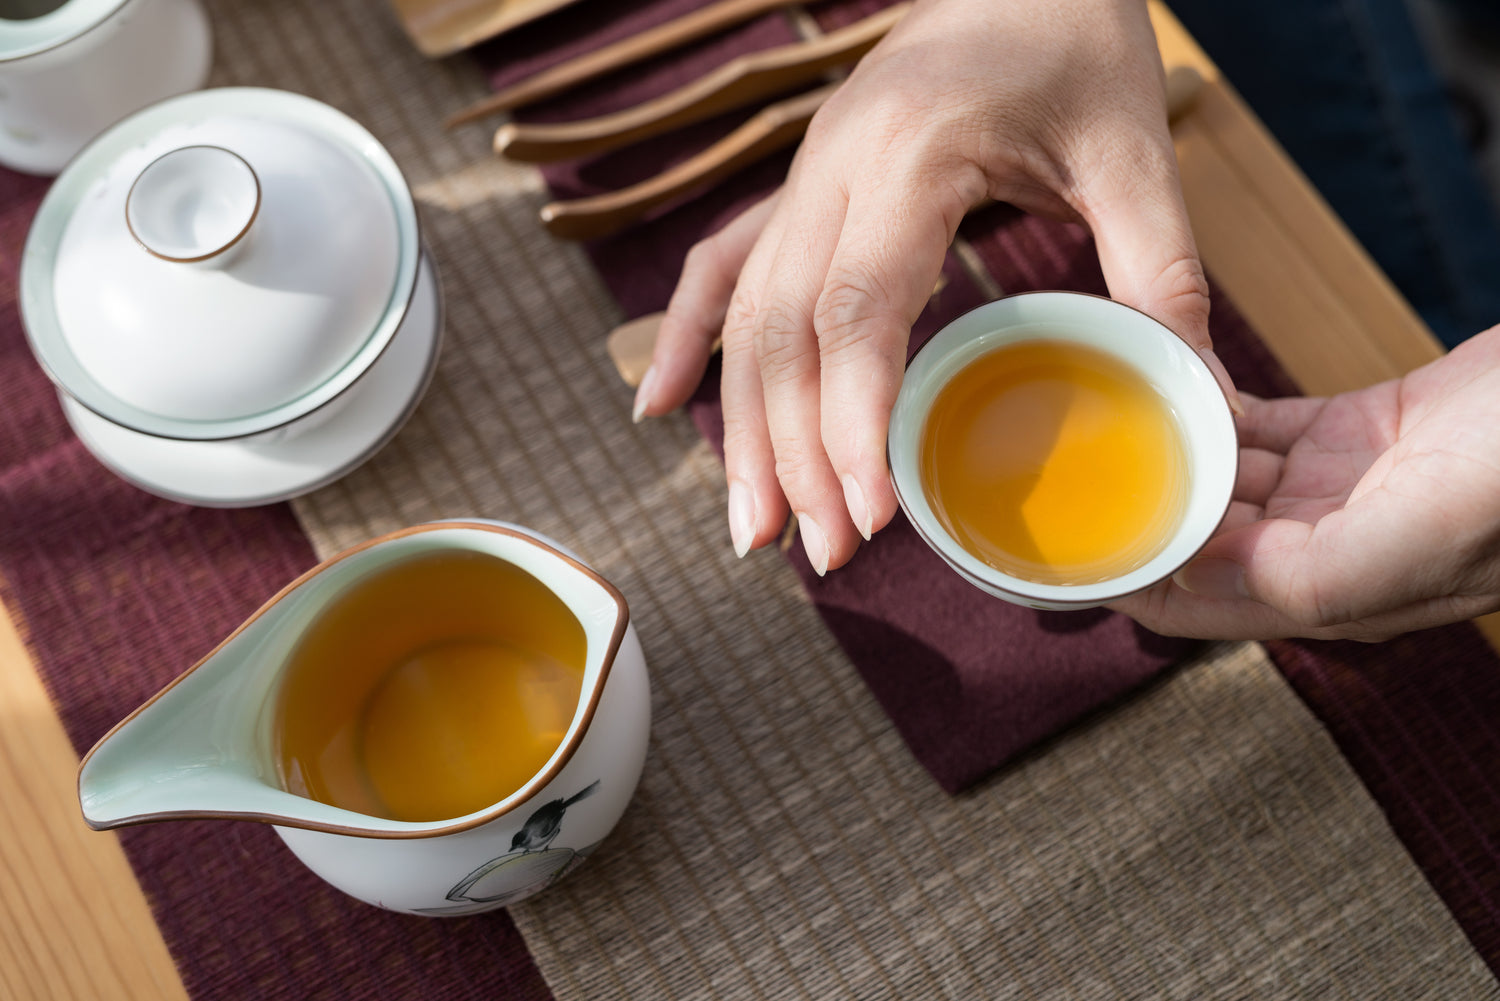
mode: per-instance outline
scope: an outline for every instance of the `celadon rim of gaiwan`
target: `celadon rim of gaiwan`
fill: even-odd
[[[522,529],[480,520],[446,520],[399,529],[360,543],[317,564],[281,589],[204,656],[108,730],[81,759],[78,770],[78,795],[83,801],[83,772],[96,751],[116,734],[199,669],[271,609],[317,575],[343,561],[383,543],[432,531],[473,530],[502,535],[541,549],[599,586],[616,605],[617,615],[601,663],[599,674],[583,705],[581,717],[544,768],[491,808],[456,819],[453,823],[413,830],[384,830],[303,819],[280,814],[245,811],[171,810],[126,816],[100,823],[84,815],[84,822],[92,829],[101,831],[158,822],[194,819],[248,821],[333,834],[388,840],[423,840],[476,829],[525,806],[563,771],[590,730],[593,719],[629,625],[629,609],[623,594],[610,582],[576,558]]]

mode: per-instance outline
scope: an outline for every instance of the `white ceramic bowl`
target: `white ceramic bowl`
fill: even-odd
[[[25,4],[11,4],[0,22],[0,163],[18,170],[47,175],[58,173],[82,146],[120,118],[158,100],[204,86],[211,62],[211,34],[208,19],[197,0],[33,0]]]
[[[1205,544],[1226,513],[1237,472],[1238,446],[1233,419],[1223,393],[1199,355],[1161,323],[1138,311],[1097,295],[1056,291],[1018,294],[986,304],[952,321],[919,350],[907,370],[891,419],[887,452],[899,502],[918,533],[952,568],[980,589],[1010,602],[1039,609],[1067,610],[1095,607],[1145,589],[1173,574]],[[1133,367],[1163,396],[1176,417],[1183,436],[1188,468],[1188,486],[1184,510],[1174,533],[1152,559],[1120,576],[1092,584],[1043,584],[1006,574],[968,551],[943,527],[921,485],[920,444],[925,421],[938,392],[957,372],[978,357],[1005,345],[1036,339],[1064,340],[1101,350]]]

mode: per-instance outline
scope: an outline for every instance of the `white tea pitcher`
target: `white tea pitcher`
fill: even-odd
[[[327,560],[282,590],[217,648],[103,737],[80,764],[79,791],[84,818],[95,829],[191,818],[241,819],[272,824],[294,853],[325,880],[357,898],[396,911],[425,915],[465,914],[507,905],[544,889],[580,865],[618,821],[633,794],[644,763],[650,722],[649,685],[644,657],[620,592],[578,560],[525,528],[478,520],[433,523],[393,532]],[[465,815],[413,822],[362,813],[290,792],[276,760],[274,707],[287,679],[287,664],[316,622],[363,581],[421,559],[454,554],[517,569],[554,596],[583,639],[582,687],[556,749],[526,781]]]

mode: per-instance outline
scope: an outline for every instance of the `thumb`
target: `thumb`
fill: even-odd
[[[1289,519],[1267,519],[1215,536],[1194,559],[1173,576],[1180,587],[1198,596],[1219,599],[1250,599],[1268,606],[1280,614],[1309,626],[1326,625],[1318,609],[1321,586],[1314,550],[1315,525]]]

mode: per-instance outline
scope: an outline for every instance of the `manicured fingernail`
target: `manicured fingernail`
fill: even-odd
[[[643,375],[636,393],[632,415],[633,423],[640,423],[650,402],[654,392],[657,374],[654,366],[650,366]]]
[[[1199,349],[1199,353],[1222,388],[1231,411],[1237,416],[1245,416],[1245,410],[1242,402],[1225,367],[1213,349],[1211,347]]]
[[[754,497],[748,486],[737,480],[731,480],[728,487],[728,517],[732,542],[736,556],[742,558],[748,553],[755,534],[755,510]]]
[[[1185,590],[1202,597],[1224,599],[1244,598],[1248,596],[1243,567],[1232,560],[1208,557],[1192,561],[1174,575],[1175,582]]]
[[[872,534],[872,518],[864,491],[856,479],[852,474],[845,474],[841,480],[847,507],[853,522],[864,539],[870,541]]]
[[[826,574],[829,561],[829,552],[827,538],[818,524],[805,514],[800,512],[796,515],[805,552],[812,567],[820,577]]]

